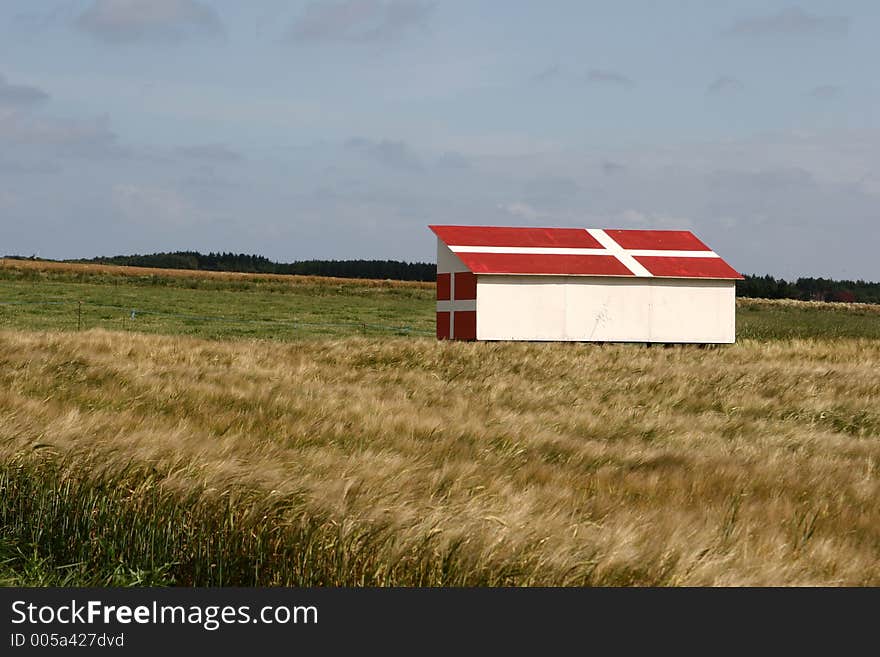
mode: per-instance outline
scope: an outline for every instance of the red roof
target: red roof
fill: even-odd
[[[473,226],[445,226],[431,225],[431,229],[446,246],[473,272],[479,274],[552,274],[563,275],[727,279],[743,279],[741,275],[689,231],[661,230],[631,230]]]

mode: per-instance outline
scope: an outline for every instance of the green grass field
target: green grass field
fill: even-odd
[[[320,336],[367,335],[433,335],[433,290],[423,285],[365,285],[358,282],[304,280],[291,277],[290,282],[257,277],[240,280],[188,277],[163,274],[131,277],[100,274],[0,269],[0,328],[47,330],[69,330],[97,328],[177,335],[190,335],[212,339],[253,338],[285,341]]]
[[[738,300],[738,343],[719,349],[647,349],[643,345],[438,343],[433,337],[432,286],[312,279],[109,273],[92,269],[0,268],[0,583],[15,585],[714,585],[879,584],[880,573],[880,306]]]
[[[167,273],[139,276],[116,276],[89,272],[85,266],[81,273],[7,269],[0,269],[0,328],[31,330],[70,330],[96,328],[219,339],[250,338],[286,341],[308,338],[359,335],[433,336],[434,330],[434,289],[428,285],[365,285],[358,281],[279,280],[256,277],[238,280],[177,276]],[[880,311],[877,306],[740,299],[738,303],[737,336],[741,339],[851,338],[858,337],[880,339]]]

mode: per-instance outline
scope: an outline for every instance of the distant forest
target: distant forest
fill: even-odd
[[[433,281],[436,277],[436,266],[431,263],[412,263],[390,260],[312,260],[287,263],[276,263],[262,256],[230,253],[214,253],[204,254],[189,251],[158,254],[105,257],[71,261],[78,262],[162,268],[259,273],[312,275],[351,278]],[[880,282],[852,281],[802,277],[792,282],[770,276],[746,275],[745,281],[737,281],[737,296],[746,297],[872,303],[880,303]]]
[[[791,299],[848,302],[871,303],[880,303],[880,282],[837,280],[821,278],[800,278],[792,282],[770,276],[745,275],[745,280],[737,282],[737,296],[776,299]]]
[[[433,281],[436,277],[436,265],[427,263],[411,263],[389,260],[312,260],[287,263],[276,263],[262,256],[230,253],[214,253],[204,254],[189,251],[143,255],[118,256],[76,260],[72,262],[162,268],[253,273],[310,275],[349,278],[384,279],[418,281]]]

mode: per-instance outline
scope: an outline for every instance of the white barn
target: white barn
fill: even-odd
[[[689,231],[503,227],[431,225],[437,237],[437,339],[470,340],[589,341],[681,343],[733,343],[735,339],[735,281],[743,277]]]

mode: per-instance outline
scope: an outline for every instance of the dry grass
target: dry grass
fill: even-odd
[[[813,312],[817,311],[822,312],[837,312],[855,313],[867,315],[880,315],[880,304],[840,302],[809,301],[790,299],[768,299],[739,297],[736,301],[738,309],[749,309],[772,310],[787,309],[791,308]]]
[[[282,345],[262,342],[209,342],[186,338],[91,331],[81,334],[0,332],[0,438],[6,461],[33,453],[70,464],[98,462],[106,473],[135,464],[151,467],[152,486],[184,496],[220,497],[242,487],[255,492],[246,503],[260,509],[258,499],[282,500],[288,519],[272,516],[277,527],[310,516],[335,527],[339,537],[377,535],[367,565],[334,583],[466,583],[660,585],[879,585],[880,577],[880,340],[742,342],[727,349],[647,348],[629,345],[481,344],[354,338]],[[448,564],[456,564],[409,577],[427,562]],[[277,575],[259,583],[316,582]]]
[[[302,285],[330,285],[339,284],[375,287],[433,288],[434,282],[340,278],[335,277],[229,272],[154,268],[112,265],[71,263],[35,260],[23,260],[11,258],[0,258],[0,270],[7,270],[13,272],[39,272],[56,275],[89,276],[99,275],[106,276],[200,279],[209,281],[276,282],[288,283],[293,286]]]

